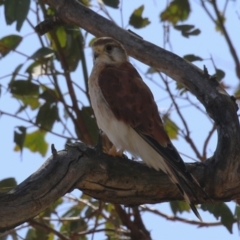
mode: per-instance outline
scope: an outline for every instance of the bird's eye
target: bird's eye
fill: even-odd
[[[110,52],[113,48],[113,46],[111,45],[106,45],[106,47],[105,47],[108,52]]]

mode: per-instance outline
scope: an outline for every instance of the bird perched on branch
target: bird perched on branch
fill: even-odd
[[[185,199],[197,217],[202,220],[196,208],[191,199],[198,200],[194,189],[199,189],[207,196],[205,192],[200,186],[193,176],[188,172],[184,163],[179,154],[171,142],[164,129],[162,121],[159,115],[157,106],[150,90],[136,70],[128,60],[128,57],[124,48],[118,41],[108,37],[97,38],[93,45],[94,66],[88,82],[91,102],[97,122],[98,126],[108,137],[114,145],[110,150],[108,154],[115,155],[121,155],[124,150],[134,155],[140,157],[148,166],[157,170],[161,170],[167,174],[171,180],[178,188]]]

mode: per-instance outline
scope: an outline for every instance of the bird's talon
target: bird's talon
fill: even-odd
[[[116,146],[113,145],[111,148],[111,149],[108,150],[107,154],[115,157],[122,157],[123,154],[123,150],[118,150],[117,151]]]

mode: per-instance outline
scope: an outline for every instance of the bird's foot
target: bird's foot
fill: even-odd
[[[123,150],[119,149],[121,150],[117,150],[116,146],[113,145],[106,153],[109,155],[117,157],[122,157],[123,155]]]

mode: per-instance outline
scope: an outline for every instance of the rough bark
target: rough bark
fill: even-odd
[[[155,171],[137,162],[124,159],[110,157],[84,145],[80,145],[55,154],[35,173],[14,189],[8,193],[0,195],[0,230],[9,229],[33,217],[45,209],[51,203],[72,189],[77,188],[97,199],[109,202],[131,205],[136,205],[144,203],[153,203],[183,199],[176,188],[164,173]],[[193,173],[209,195],[215,201],[224,201],[240,199],[240,191],[239,187],[240,177],[240,135],[236,104],[230,96],[221,88],[217,82],[199,69],[176,55],[141,39],[120,28],[113,23],[73,0],[41,0],[58,10],[59,17],[65,22],[77,25],[97,36],[110,36],[121,42],[125,47],[129,55],[159,70],[175,80],[184,84],[199,100],[205,107],[207,112],[216,123],[218,132],[218,141],[216,150],[213,156],[203,163],[187,164],[189,171]],[[196,127],[201,127],[201,123],[196,121]],[[199,194],[200,203],[205,201]]]
[[[162,171],[158,172],[149,168],[141,163],[124,158],[114,158],[84,144],[78,143],[66,150],[60,151],[52,155],[41,168],[16,187],[16,188],[5,194],[0,194],[0,231],[8,229],[20,224],[42,212],[45,209],[53,202],[68,192],[76,188],[97,199],[107,202],[118,203],[128,205],[137,205],[145,203],[156,203],[174,200],[181,200],[182,196],[166,175]],[[212,183],[203,178],[207,166],[201,163],[195,163],[187,165],[189,169],[203,185]],[[230,200],[229,192],[223,196],[219,195],[209,194],[215,201]],[[199,194],[200,202],[206,202],[201,198],[201,194]]]

